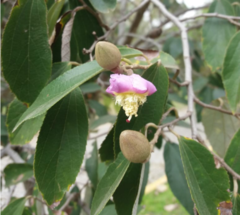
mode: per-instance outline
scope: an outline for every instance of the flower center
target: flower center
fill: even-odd
[[[134,93],[130,92],[127,93],[114,93],[115,95],[116,102],[114,103],[118,104],[122,106],[125,112],[126,116],[128,116],[127,122],[130,122],[131,119],[134,114],[136,118],[138,115],[137,116],[138,107],[143,104],[146,100],[147,93],[141,94]]]

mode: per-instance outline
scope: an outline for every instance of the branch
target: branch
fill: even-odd
[[[8,155],[15,163],[25,163],[25,161],[19,156],[17,152],[16,152],[12,149],[10,144],[7,144],[7,146],[1,150],[1,159],[4,155]]]
[[[139,25],[143,17],[144,12],[146,11],[150,3],[150,1],[146,4],[137,12],[133,21],[130,28],[129,33],[134,33],[136,32]],[[128,35],[124,43],[125,44],[130,44],[132,40],[132,37]]]
[[[167,18],[167,19],[163,22],[156,28],[155,28],[145,35],[144,37],[156,38],[160,36],[162,31],[163,26],[170,22],[171,20]],[[204,6],[191,8],[179,11],[174,14],[174,16],[178,17],[189,11],[196,10],[204,9],[205,8],[209,7],[210,4],[208,4]],[[142,42],[143,41],[138,41],[134,44],[134,48],[135,47],[139,46]]]
[[[235,113],[233,114],[232,112],[221,108],[221,106],[218,107],[216,106],[211,105],[204,103],[201,101],[195,96],[194,99],[195,102],[205,108],[212,109],[212,110],[216,110],[223,113],[234,116],[239,119],[240,119],[240,113]]]
[[[240,23],[239,23],[233,20],[240,20],[240,17],[238,16],[239,17],[235,16],[230,16],[222,14],[214,13],[205,13],[207,14],[202,14],[191,17],[181,19],[180,21],[182,22],[187,20],[196,19],[202,17],[215,17],[225,19],[229,21],[231,23],[237,26],[240,26]]]
[[[188,37],[187,32],[185,26],[181,23],[177,17],[170,13],[160,1],[156,0],[151,0],[167,18],[173,22],[179,29],[181,33],[181,36],[183,48],[183,54],[185,69],[185,81],[189,82],[188,87],[188,112],[192,114],[190,114],[191,126],[192,133],[192,137],[194,140],[197,134],[196,122],[194,108],[194,104],[193,100],[194,96],[192,84],[192,69],[190,57],[190,53],[188,41]]]
[[[149,2],[149,0],[145,0],[140,4],[133,10],[119,20],[113,24],[112,25],[108,31],[102,36],[97,39],[92,45],[89,49],[83,49],[83,53],[86,54],[91,54],[94,49],[97,42],[103,40],[107,38],[113,29],[114,30],[119,24],[120,23],[126,21],[129,17],[137,11],[141,9],[143,6]]]

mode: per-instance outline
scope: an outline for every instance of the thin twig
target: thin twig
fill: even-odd
[[[70,193],[70,194],[67,198],[67,199],[64,203],[60,208],[59,211],[61,211],[65,210],[65,209],[68,205],[76,196],[77,195],[79,195],[79,193]]]
[[[169,78],[169,81],[175,84],[180,87],[184,86],[188,86],[189,84],[189,82],[188,81],[182,82],[184,83],[179,83],[179,82],[173,79]]]
[[[237,197],[238,193],[238,183],[236,179],[234,177],[233,179],[233,193],[234,197]]]
[[[228,20],[231,23],[237,26],[240,26],[240,23],[239,23],[233,20],[240,20],[240,17],[238,16],[230,16],[222,14],[214,13],[205,13],[207,14],[202,14],[191,17],[187,17],[187,18],[180,19],[181,22],[188,20],[195,19],[203,17],[207,18],[208,17],[214,17]]]
[[[181,36],[183,48],[183,54],[185,69],[185,81],[189,82],[188,87],[188,110],[190,114],[191,112],[190,118],[191,124],[192,138],[195,139],[197,134],[196,119],[194,107],[194,102],[193,100],[194,96],[192,84],[192,69],[190,57],[190,51],[188,42],[188,38],[187,31],[184,25],[180,22],[178,18],[169,12],[161,2],[157,0],[151,0],[167,18],[173,22],[179,29],[181,33]]]
[[[112,31],[119,25],[119,23],[126,21],[130,16],[140,9],[146,4],[150,1],[149,0],[145,0],[140,4],[133,10],[119,20],[113,24],[112,25],[109,29],[103,36],[97,38],[99,39],[95,41],[94,42],[89,49],[83,49],[83,53],[86,54],[92,53],[92,52],[94,49],[97,42],[103,40],[107,38],[111,32]]]
[[[7,144],[7,146],[1,150],[1,159],[4,155],[8,155],[15,163],[25,163],[25,161],[19,156],[17,152],[16,152],[12,149],[10,144]]]
[[[216,110],[223,113],[234,116],[239,119],[240,115],[240,113],[234,113],[234,114],[230,111],[224,109],[220,107],[215,106],[204,103],[201,101],[195,96],[194,99],[195,102],[205,108],[212,109],[212,110]]]

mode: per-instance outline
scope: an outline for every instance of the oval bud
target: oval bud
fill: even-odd
[[[95,55],[96,60],[100,66],[106,70],[113,70],[118,67],[121,61],[121,54],[117,47],[111,43],[102,41],[96,44]]]
[[[125,157],[125,158],[134,163],[143,163],[147,160],[151,153],[151,147],[149,142],[145,136],[141,133],[136,131],[130,130],[124,130],[120,135],[120,147],[122,152]]]

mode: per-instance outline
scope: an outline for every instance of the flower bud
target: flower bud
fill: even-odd
[[[96,44],[95,54],[96,60],[100,66],[106,70],[111,70],[109,71],[116,69],[119,65],[121,61],[121,54],[117,47],[111,43],[102,41]]]
[[[124,130],[120,135],[120,147],[122,152],[126,159],[127,159],[133,163],[144,163],[149,157],[151,153],[151,148],[150,144],[145,136],[141,133],[136,131],[130,130]]]

